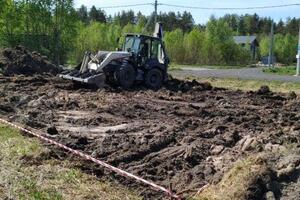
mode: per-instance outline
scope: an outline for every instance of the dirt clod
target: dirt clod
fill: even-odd
[[[269,87],[267,86],[261,86],[259,90],[258,89],[257,94],[261,95],[270,93],[271,92]]]
[[[288,98],[291,99],[296,99],[297,98],[297,94],[293,91],[289,92]]]
[[[51,135],[57,135],[58,133],[58,132],[55,126],[52,126],[47,129],[47,133]]]

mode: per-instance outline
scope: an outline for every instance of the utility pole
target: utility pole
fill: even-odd
[[[157,13],[158,15],[157,10],[158,4],[157,0],[155,0],[155,4],[154,5],[155,9],[154,14],[154,26],[157,22]]]
[[[300,25],[299,28],[299,35],[298,48],[298,52],[296,56],[297,59],[297,63],[296,76],[299,76],[300,70]]]
[[[270,68],[272,64],[272,68],[274,66],[273,63],[273,51],[274,35],[274,23],[272,19],[271,26],[271,30],[270,39],[269,52],[268,65]]]
[[[154,16],[154,28],[155,28],[157,21],[157,14],[158,2],[159,1],[155,0],[154,7],[154,13],[151,13],[150,18],[148,19],[146,24],[143,30],[141,31],[144,33],[146,32],[149,25],[149,23],[150,25]]]

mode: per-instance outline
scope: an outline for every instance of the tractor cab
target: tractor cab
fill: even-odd
[[[137,65],[142,67],[146,67],[147,63],[151,63],[151,65],[155,64],[158,66],[164,65],[165,68],[169,63],[169,60],[166,55],[165,50],[163,43],[161,39],[157,37],[153,37],[144,35],[134,34],[128,34],[125,36],[125,40],[123,45],[122,50],[127,52],[132,53],[135,58]]]

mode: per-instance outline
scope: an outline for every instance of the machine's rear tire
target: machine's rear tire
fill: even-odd
[[[150,88],[151,89],[157,90],[160,89],[163,83],[163,75],[162,71],[156,68],[150,70],[146,73],[145,82],[146,86]]]
[[[117,81],[120,86],[124,89],[128,89],[132,87],[134,83],[136,78],[136,74],[135,70],[133,66],[127,63],[128,64],[124,64],[117,70],[116,75]]]

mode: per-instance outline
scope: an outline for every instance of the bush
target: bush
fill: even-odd
[[[167,48],[167,52],[172,62],[179,63],[184,63],[185,51],[183,44],[184,40],[184,35],[182,30],[178,29],[174,30],[176,31],[168,32],[166,33],[164,38],[166,47]]]
[[[278,62],[285,64],[291,64],[296,61],[295,54],[296,56],[297,50],[297,43],[298,41],[296,36],[292,36],[291,34],[281,35],[283,34],[276,34],[274,37],[274,54],[277,59]],[[269,48],[270,40],[268,36],[263,36],[260,41],[260,51],[262,56],[268,56],[269,54]]]

